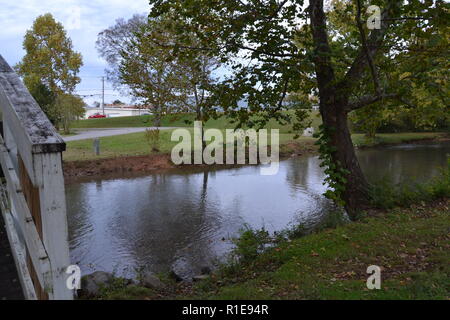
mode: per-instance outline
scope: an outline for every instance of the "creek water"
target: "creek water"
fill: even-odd
[[[232,247],[231,238],[236,237],[245,226],[264,228],[270,232],[279,231],[297,224],[312,226],[321,220],[333,206],[322,195],[326,188],[323,184],[324,175],[317,156],[305,156],[281,161],[278,174],[271,176],[262,176],[258,166],[248,166],[230,169],[207,168],[159,173],[147,175],[116,178],[111,177],[70,184],[66,186],[71,254],[72,262],[78,263],[84,275],[98,270],[113,272],[126,276],[133,276],[137,270],[143,269],[156,273],[172,270],[186,278],[199,273],[201,268],[212,265],[225,257]],[[387,177],[394,183],[410,181],[423,182],[438,174],[442,167],[446,166],[447,156],[450,152],[450,143],[409,144],[360,150],[357,155],[368,180],[373,182]]]

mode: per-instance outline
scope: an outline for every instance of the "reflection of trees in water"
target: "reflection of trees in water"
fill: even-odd
[[[185,264],[200,268],[213,254],[208,238],[205,234],[213,224],[217,224],[212,215],[208,215],[208,210],[212,210],[207,198],[208,193],[208,172],[200,174],[175,176],[167,175],[152,175],[148,184],[147,192],[142,192],[136,200],[142,202],[135,212],[130,212],[126,215],[120,215],[120,223],[116,224],[116,230],[120,235],[121,244],[133,259],[138,266],[154,266],[157,271],[162,271],[164,267],[172,265],[182,257]]]
[[[298,192],[298,187],[301,186],[307,190],[307,179],[308,175],[309,165],[308,161],[303,161],[299,159],[293,160],[287,162],[287,170],[286,179],[291,189],[291,192],[294,193]]]
[[[223,248],[221,243],[210,243],[210,239],[220,238],[242,226],[243,215],[259,217],[255,204],[244,200],[261,198],[257,187],[241,192],[237,192],[236,183],[248,180],[229,178],[235,174],[245,173],[252,177],[252,183],[261,183],[256,177],[259,173],[258,168],[247,168],[228,172],[214,179],[215,171],[177,175],[157,174],[143,178],[128,180],[101,181],[67,186],[68,205],[70,233],[73,262],[80,259],[84,262],[100,261],[106,266],[113,266],[116,262],[155,267],[153,271],[163,270],[167,266],[183,267],[187,265],[199,268]],[[446,153],[450,151],[450,146],[445,149],[417,148],[412,151],[400,149],[367,149],[359,152],[361,165],[371,181],[384,175],[390,175],[394,181],[414,176],[430,177],[438,172],[438,168],[446,164]],[[298,210],[298,218],[319,217],[320,212],[329,204],[321,195],[324,189],[322,185],[323,175],[317,157],[307,157],[285,161],[282,165],[287,177],[281,176],[282,185],[287,184],[289,189],[275,188],[269,182],[266,187],[270,190],[270,198],[283,199],[289,205],[288,191]],[[223,219],[227,220],[227,224],[220,224]]]
[[[291,196],[296,195],[299,191],[299,189],[306,193],[310,195],[317,195],[318,191],[322,189],[322,184],[324,180],[323,172],[320,167],[320,162],[318,158],[314,156],[308,156],[306,157],[297,158],[286,161],[286,180],[291,190]]]
[[[432,146],[418,146],[404,147],[382,148],[363,150],[359,152],[358,156],[363,170],[367,176],[369,181],[373,183],[385,179],[395,184],[406,182],[423,182],[438,174],[440,168],[446,164],[446,151],[449,147],[436,148]]]

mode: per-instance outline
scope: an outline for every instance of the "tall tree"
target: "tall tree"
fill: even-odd
[[[197,121],[208,121],[212,107],[210,98],[211,88],[217,83],[218,79],[213,74],[216,70],[220,68],[221,64],[217,57],[209,55],[200,50],[184,50],[184,47],[199,45],[200,42],[195,33],[183,32],[183,38],[176,37],[179,35],[178,25],[173,15],[169,14],[158,17],[155,21],[157,23],[151,23],[147,33],[141,34],[141,41],[145,43],[146,47],[155,50],[163,50],[167,59],[174,61],[179,72],[182,78],[178,90],[184,108],[177,111],[195,112]],[[172,46],[176,41],[177,47]]]
[[[112,83],[113,87],[118,90],[123,91],[123,85],[120,79],[119,67],[122,62],[122,52],[127,50],[127,47],[137,42],[136,33],[138,32],[146,25],[148,17],[146,15],[136,14],[128,20],[121,18],[117,19],[114,25],[106,29],[99,33],[96,43],[96,47],[101,57],[108,63],[108,67],[106,70],[108,81]]]
[[[86,113],[84,108],[85,104],[83,100],[79,97],[71,94],[61,93],[56,96],[54,105],[60,117],[60,121],[65,134],[70,134],[70,126],[73,121],[78,119]]]
[[[175,62],[170,60],[165,49],[156,49],[151,43],[148,36],[157,22],[148,20],[145,15],[136,15],[127,21],[121,19],[117,20],[116,24],[100,33],[96,44],[100,54],[109,63],[108,78],[116,88],[129,93],[139,102],[149,108],[155,116],[155,126],[160,126],[162,114],[169,112],[181,103],[179,88],[184,75],[180,71]],[[164,38],[166,36],[163,32],[159,36]]]
[[[448,97],[449,88],[448,79],[449,74],[448,61],[448,37],[443,36],[449,26],[436,24],[440,27],[422,29],[417,26],[417,22],[408,26],[403,22],[402,29],[408,30],[409,37],[401,40],[389,37],[396,34],[391,31],[387,36],[384,47],[389,49],[381,50],[375,59],[375,69],[379,85],[383,91],[397,92],[399,96],[395,99],[387,99],[359,108],[351,113],[351,118],[358,123],[358,127],[363,130],[369,138],[373,138],[379,127],[399,124],[398,127],[411,130],[424,129],[432,129],[439,125],[444,126],[450,119],[450,101]],[[331,47],[336,48],[343,46],[342,42],[357,43],[361,36],[356,23],[352,23],[355,15],[358,11],[358,2],[333,0],[331,9],[328,15],[329,30],[332,30]],[[339,61],[349,61],[351,51],[345,50],[339,56]],[[345,63],[335,64],[335,69],[342,74],[345,70]],[[397,19],[396,32],[400,28],[401,19]],[[355,92],[352,94],[364,94],[365,87],[361,92]],[[374,81],[367,81],[368,86],[372,85]],[[435,15],[435,21],[439,20],[439,15]],[[427,30],[427,34],[422,34],[423,30]]]
[[[109,63],[108,78],[116,88],[129,93],[137,100],[150,108],[155,117],[155,125],[160,126],[161,115],[172,112],[183,112],[194,111],[197,115],[197,121],[205,118],[203,111],[207,106],[207,88],[214,80],[210,74],[218,65],[216,60],[198,53],[182,58],[174,58],[171,52],[174,34],[173,25],[170,17],[166,15],[153,19],[149,19],[144,15],[136,15],[127,21],[121,19],[117,20],[115,25],[100,33],[97,42],[97,48],[100,54]]]
[[[178,29],[180,40],[185,32],[194,32],[201,41],[201,45],[181,46],[191,50],[201,50],[220,57],[231,66],[232,74],[216,88],[218,104],[232,116],[238,117],[242,121],[247,121],[252,112],[264,109],[269,117],[284,119],[282,102],[288,92],[296,92],[303,81],[313,75],[320,100],[320,111],[324,124],[323,128],[322,151],[330,181],[334,181],[333,188],[353,219],[368,202],[368,184],[362,172],[355,154],[347,122],[349,112],[375,103],[385,99],[402,99],[401,93],[382,86],[378,71],[378,58],[383,52],[389,54],[393,65],[400,53],[412,55],[408,48],[412,33],[428,42],[426,34],[431,33],[442,41],[437,30],[448,27],[448,5],[442,1],[354,0],[344,2],[343,10],[351,12],[352,19],[348,22],[355,31],[342,32],[327,21],[333,6],[329,0],[326,7],[323,0],[309,0],[309,7],[301,0],[290,1],[282,0],[257,0],[251,1],[229,0],[184,1],[180,0],[151,0],[151,16],[157,17],[168,12],[177,15],[182,24]],[[369,17],[362,18],[368,5],[377,5],[382,8],[380,29],[368,30],[365,22]],[[250,107],[244,112],[238,102],[245,97]]]
[[[81,54],[73,50],[72,40],[68,37],[62,24],[56,21],[50,13],[38,17],[35,21],[31,29],[26,32],[23,44],[26,53],[21,62],[15,66],[16,71],[22,76],[26,85],[32,94],[35,93],[34,97],[42,103],[42,94],[48,95],[47,100],[52,96],[54,100],[57,94],[72,93],[77,85],[81,80],[78,76],[79,70],[83,63]],[[43,106],[44,110],[48,110],[47,114],[54,123],[60,121],[60,116],[51,105],[51,101],[47,101],[50,103]]]

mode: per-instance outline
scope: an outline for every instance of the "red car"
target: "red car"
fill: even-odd
[[[102,118],[106,118],[106,116],[98,113],[96,114],[95,114],[91,116],[88,117],[88,119],[93,119]]]

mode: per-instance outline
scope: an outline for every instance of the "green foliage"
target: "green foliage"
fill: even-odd
[[[130,20],[118,19],[116,24],[100,33],[96,43],[99,54],[109,63],[108,79],[118,89],[132,95],[136,100],[150,108],[155,117],[153,118],[155,126],[159,126],[163,115],[178,112],[196,112],[196,120],[207,120],[205,113],[209,106],[207,99],[209,85],[215,81],[211,74],[219,65],[218,60],[199,51],[193,52],[186,56],[172,54],[172,46],[177,31],[173,29],[172,17],[167,13],[156,18],[149,18],[145,15],[135,15]],[[196,38],[196,34],[185,34],[192,41]]]
[[[427,1],[365,0],[358,1],[346,0],[327,1],[311,0],[307,7],[305,1],[239,1],[217,0],[213,1],[151,0],[150,17],[155,18],[171,13],[176,31],[172,46],[174,54],[185,50],[202,51],[221,60],[230,73],[211,89],[213,105],[228,115],[240,126],[263,126],[266,120],[273,119],[285,124],[292,120],[282,112],[286,107],[283,103],[289,93],[298,93],[303,99],[311,94],[319,97],[325,124],[332,124],[345,119],[348,112],[380,101],[381,97],[402,100],[412,97],[412,103],[402,101],[395,106],[411,109],[420,125],[429,126],[430,120],[421,120],[420,114],[428,115],[438,109],[448,112],[448,63],[449,5],[444,1],[433,0]],[[338,139],[320,143],[331,190],[326,195],[340,205],[344,204],[341,196],[346,195],[349,212],[358,210],[366,201],[364,177],[354,164],[356,160],[352,148]],[[362,21],[368,18],[364,10],[370,5],[378,5],[386,15],[380,30],[369,30]],[[353,186],[355,201],[348,201],[349,194],[343,192],[346,184],[345,177],[349,174],[344,170],[352,170],[353,181],[359,185]],[[250,121],[252,113],[264,111],[264,117],[258,121]],[[371,136],[381,122],[377,120],[369,124],[368,131]],[[195,43],[185,44],[190,34],[197,34]],[[338,163],[337,157],[330,157],[334,153],[339,153],[339,159],[348,159],[343,163]],[[363,15],[359,12],[357,4],[361,4]],[[242,108],[242,101],[246,102],[248,108]],[[402,17],[421,17],[417,19],[406,19]],[[378,111],[371,115],[379,118]],[[403,76],[405,72],[411,72],[409,76]]]
[[[383,299],[447,299],[450,291],[449,282],[450,271],[449,267],[448,232],[449,223],[448,200],[435,206],[424,204],[409,208],[397,208],[372,217],[367,217],[361,221],[340,226],[336,228],[311,234],[307,236],[278,243],[276,247],[267,250],[250,264],[233,266],[234,272],[220,273],[206,285],[198,288],[193,294],[182,298],[219,299],[337,299],[362,300]],[[373,264],[381,266],[389,270],[389,275],[382,278],[381,290],[367,290],[366,285],[367,276],[366,267]]]
[[[55,20],[50,13],[37,17],[31,29],[27,31],[23,44],[26,53],[21,62],[15,66],[16,71],[22,76],[25,84],[30,92],[52,123],[57,126],[62,125],[66,134],[69,132],[69,125],[77,116],[81,116],[84,113],[82,100],[72,95],[76,86],[81,80],[77,75],[81,66],[83,65],[81,54],[73,50],[72,42],[64,29],[63,25]]]
[[[408,285],[408,289],[412,295],[416,299],[427,299],[430,297],[435,297],[435,299],[444,299],[448,298],[448,294],[450,291],[450,287],[449,274],[441,271],[436,271],[434,272],[419,272],[411,274],[412,283]]]
[[[302,224],[297,224],[283,231],[275,233],[274,243],[281,243],[288,239],[292,240],[301,238],[309,235],[309,234],[321,232],[328,229],[334,229],[340,226],[344,225],[349,222],[344,213],[342,209],[337,208],[328,212],[322,217],[320,222],[313,226],[307,227]]]
[[[50,90],[47,85],[38,80],[26,83],[30,93],[47,116],[52,123],[55,124],[58,122],[58,115],[56,114],[55,107],[56,97],[55,93]]]
[[[310,229],[309,231],[303,224],[297,224],[283,232],[280,232],[280,238],[284,238],[283,237],[287,239],[296,239],[305,236],[310,233]]]
[[[365,133],[370,138],[377,132],[435,131],[439,128],[448,128],[450,123],[449,76],[448,48],[449,44],[448,32],[450,28],[448,22],[449,12],[449,5],[441,1],[414,1],[400,7],[398,14],[403,16],[430,17],[414,21],[400,20],[395,24],[395,29],[388,33],[386,41],[386,49],[374,60],[378,66],[379,82],[384,92],[398,93],[399,97],[384,100],[355,111],[351,116],[357,130]],[[343,27],[342,22],[348,20],[355,10],[350,3],[350,9],[345,12],[341,7],[339,16],[334,10],[332,14],[332,24],[348,30],[351,23]],[[366,84],[360,88],[364,90],[372,87],[370,78]],[[335,5],[342,7],[344,1],[334,1],[342,3]]]
[[[349,172],[341,166],[340,162],[333,159],[333,155],[336,151],[336,148],[330,142],[330,135],[334,128],[328,128],[321,124],[317,137],[318,139],[316,143],[319,147],[320,158],[321,162],[321,167],[324,168],[325,178],[324,185],[328,184],[329,189],[324,194],[327,198],[333,201],[338,207],[345,207],[345,202],[343,199],[343,194],[345,190],[347,182],[346,176]]]
[[[269,120],[274,119],[283,125],[299,124],[305,118],[299,113],[287,113],[282,112],[293,107],[297,110],[307,107],[309,103],[308,98],[315,83],[310,76],[314,71],[313,63],[303,55],[302,49],[292,39],[301,37],[297,31],[298,19],[307,16],[300,3],[283,4],[279,9],[274,4],[249,2],[242,3],[223,1],[216,2],[176,1],[151,1],[152,7],[151,18],[157,18],[169,13],[173,15],[174,37],[172,45],[174,57],[187,56],[198,51],[218,60],[231,72],[211,87],[210,103],[216,110],[210,110],[210,116],[215,118],[217,110],[223,111],[236,123],[236,128],[245,126],[263,128]],[[252,119],[252,115],[264,110],[259,119]],[[305,27],[304,32],[309,34],[309,30]],[[200,5],[205,10],[197,10]],[[292,102],[289,97],[293,97],[296,101]],[[247,107],[243,108],[243,102]]]
[[[23,59],[15,68],[22,77],[30,90],[33,85],[41,83],[48,87],[48,89],[54,93],[65,92],[72,92],[81,79],[77,75],[81,66],[83,65],[81,54],[74,51],[71,39],[67,35],[62,24],[57,22],[49,12],[47,14],[40,16],[34,21],[32,29],[27,31],[23,44],[26,53]]]
[[[145,136],[146,139],[150,147],[152,152],[159,152],[160,150],[160,142],[161,144],[160,137],[160,130],[158,129],[146,129]]]
[[[124,278],[118,277],[114,277],[111,283],[100,288],[100,295],[95,299],[104,300],[137,300],[150,299],[156,296],[153,290],[143,287],[135,285],[130,285],[129,280]]]
[[[441,105],[430,106],[428,103],[422,101],[420,106],[415,106],[411,108],[405,107],[398,104],[385,102],[384,105],[380,103],[357,110],[349,115],[352,131],[364,133],[368,138],[373,139],[376,133],[414,132],[445,131],[450,130],[450,109],[441,104]]]
[[[233,250],[232,254],[239,262],[244,264],[252,261],[265,249],[268,244],[272,242],[272,239],[269,234],[264,228],[260,230],[252,230],[249,226],[245,226],[245,229],[241,233],[239,238],[233,240],[235,247]]]
[[[332,210],[326,214],[326,215],[318,225],[314,228],[314,232],[320,232],[327,229],[334,229],[340,226],[344,225],[349,222],[345,217],[344,212],[342,209],[336,208],[338,209]]]
[[[397,206],[408,206],[414,203],[422,201],[429,201],[441,198],[450,197],[450,157],[448,163],[448,168],[442,169],[442,173],[427,183],[421,184],[409,182],[395,185],[387,179],[381,181],[372,185],[370,191],[372,203],[375,207],[386,209],[390,209]]]
[[[78,118],[83,116],[85,112],[84,105],[84,101],[80,97],[69,94],[59,93],[56,98],[54,103],[54,107],[51,114],[62,126],[65,134],[70,134],[70,124]]]
[[[355,146],[362,147],[371,147],[381,145],[390,145],[406,143],[423,140],[429,140],[438,139],[442,137],[446,137],[448,135],[446,133],[438,132],[434,133],[428,132],[407,132],[403,133],[385,133],[377,134],[374,138],[368,139],[366,135],[360,134],[352,134],[352,140]]]

